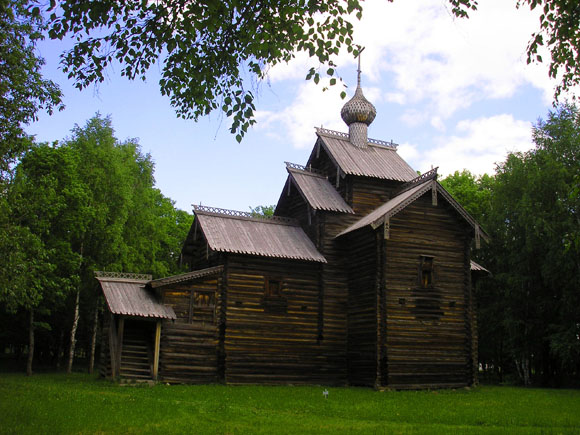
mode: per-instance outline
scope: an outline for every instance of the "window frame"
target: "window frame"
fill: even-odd
[[[275,314],[286,314],[288,305],[286,297],[284,293],[284,279],[279,276],[271,275],[273,276],[264,276],[263,306],[265,312]]]
[[[421,254],[419,258],[418,277],[417,277],[419,288],[424,289],[433,289],[435,285],[435,256],[425,254]],[[424,277],[428,277],[427,281]]]

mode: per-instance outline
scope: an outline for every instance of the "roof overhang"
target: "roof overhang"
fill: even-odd
[[[434,176],[424,178],[417,176],[418,184],[406,186],[404,190],[396,196],[385,203],[338,234],[335,238],[340,237],[364,227],[369,226],[375,229],[384,224],[389,219],[404,209],[426,193],[431,190],[434,197],[439,193],[444,200],[473,228],[475,237],[477,242],[480,236],[489,242],[489,237],[485,231],[483,231],[477,222],[444,188],[441,184],[436,181],[436,170]]]
[[[147,318],[166,319],[177,319],[174,310],[170,307],[163,304],[158,300],[154,291],[146,287],[150,280],[96,276],[103,293],[108,307],[111,313],[119,315]]]
[[[172,276],[151,281],[148,283],[150,287],[156,289],[165,287],[170,285],[193,280],[209,276],[216,275],[220,273],[224,270],[224,266],[220,265],[215,267],[207,268],[186,273]]]

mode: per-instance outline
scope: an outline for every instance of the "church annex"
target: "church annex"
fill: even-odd
[[[367,130],[377,112],[364,96],[359,82],[354,97],[344,105],[340,114],[350,130],[347,134],[318,128],[312,153],[304,166],[286,162],[287,176],[273,218],[255,217],[248,213],[199,206],[194,207],[195,219],[182,250],[182,261],[188,265],[189,273],[155,280],[142,276],[99,273],[97,277],[106,300],[101,359],[101,375],[114,378],[151,379],[172,383],[287,384],[359,385],[380,388],[439,388],[469,386],[477,381],[477,333],[471,274],[486,270],[470,261],[470,249],[488,237],[458,202],[437,182],[437,169],[419,176],[397,153],[396,144],[367,138]]]

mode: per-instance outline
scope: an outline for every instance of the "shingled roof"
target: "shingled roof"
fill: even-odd
[[[142,280],[112,277],[101,277],[97,276],[96,278],[99,282],[104,294],[106,302],[111,313],[115,314],[131,316],[166,319],[176,319],[175,313],[171,307],[163,305],[157,298],[153,290],[146,289],[146,286],[149,280]]]
[[[282,258],[311,261],[326,263],[326,259],[322,256],[297,222],[290,219],[276,217],[268,218],[255,217],[248,213],[198,206],[194,206],[196,221],[205,236],[210,249],[220,252],[226,252],[255,255],[267,257]]]
[[[317,128],[316,132],[319,139],[318,144],[325,149],[333,162],[337,165],[344,174],[407,182],[415,178],[417,174],[397,153],[396,144],[370,139],[367,148],[358,148],[350,143],[348,134]]]
[[[316,173],[294,164],[286,163],[289,176],[288,182],[292,182],[306,202],[315,210],[320,210],[349,213],[355,213],[352,209],[344,200],[328,180],[325,176]],[[282,195],[286,194],[283,191]]]

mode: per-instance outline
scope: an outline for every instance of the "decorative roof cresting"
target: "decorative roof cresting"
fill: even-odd
[[[360,57],[361,50],[358,57],[357,86],[355,94],[343,107],[341,111],[341,116],[344,122],[348,125],[350,142],[354,145],[360,148],[366,148],[368,141],[367,127],[372,123],[376,116],[376,107],[365,98],[361,86],[361,80]]]

